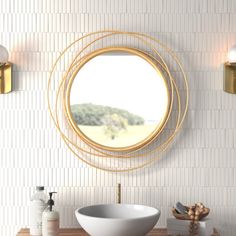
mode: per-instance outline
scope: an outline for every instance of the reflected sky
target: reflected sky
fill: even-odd
[[[140,116],[144,118],[146,123],[159,123],[166,111],[168,100],[167,90],[163,80],[156,70],[145,60],[138,56],[134,55],[121,54],[117,55],[99,55],[88,62],[81,68],[74,81],[71,89],[70,102],[71,105],[77,104],[90,103],[118,108],[127,110],[132,113]]]

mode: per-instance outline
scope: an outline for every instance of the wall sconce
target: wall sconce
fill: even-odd
[[[224,91],[229,93],[236,94],[236,45],[235,45],[229,50],[228,55],[228,63],[227,61],[224,65]]]
[[[3,94],[8,93],[12,91],[12,64],[8,62],[9,55],[7,49],[4,47],[0,45],[0,94]]]

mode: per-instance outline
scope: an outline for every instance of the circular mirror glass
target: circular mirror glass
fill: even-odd
[[[168,87],[164,78],[161,72],[155,63],[145,54],[135,49],[127,48],[107,48],[93,52],[77,67],[76,71],[70,80],[67,93],[67,110],[70,122],[77,133],[86,142],[102,149],[116,151],[122,151],[133,150],[141,147],[150,142],[158,133],[166,120],[169,108],[169,96]]]

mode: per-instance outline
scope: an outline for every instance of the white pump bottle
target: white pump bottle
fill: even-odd
[[[50,198],[48,201],[47,205],[48,205],[47,207],[44,211],[42,217],[42,230],[43,236],[58,236],[59,234],[59,213],[55,210],[53,209],[54,203],[54,202],[52,199],[52,195],[57,192],[50,192],[49,194]]]

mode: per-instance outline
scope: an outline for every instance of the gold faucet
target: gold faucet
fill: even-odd
[[[118,183],[117,192],[117,203],[120,204],[121,204],[121,185],[122,184]]]

